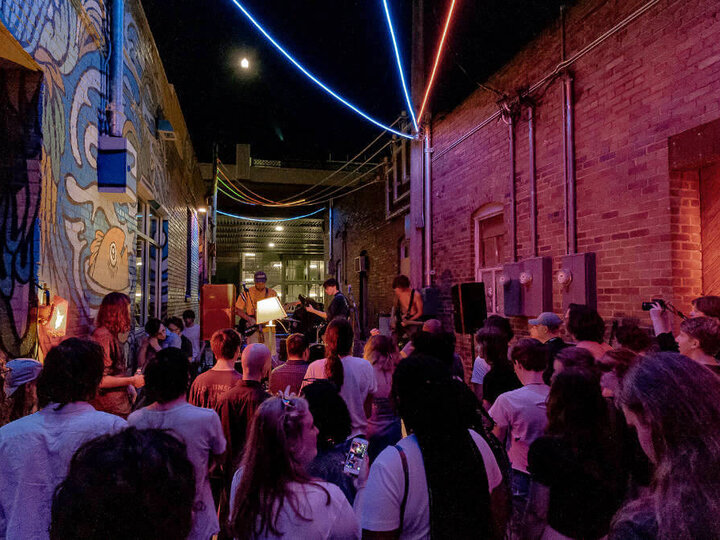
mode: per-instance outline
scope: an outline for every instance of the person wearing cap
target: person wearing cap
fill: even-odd
[[[544,344],[548,351],[548,366],[543,374],[543,379],[549,386],[553,371],[553,362],[558,352],[570,345],[562,340],[561,336],[563,320],[557,315],[551,312],[543,312],[537,318],[528,320],[530,336]]]
[[[6,365],[5,379],[3,386],[6,402],[0,414],[0,426],[33,413],[37,411],[37,401],[36,382],[42,370],[42,364],[36,360],[29,358],[20,358],[9,361]]]
[[[240,326],[251,326],[256,324],[257,302],[263,299],[278,296],[275,290],[266,287],[267,277],[264,271],[257,271],[254,275],[254,286],[248,289],[241,283],[240,293],[235,305],[236,314],[243,319]],[[259,343],[263,341],[262,331],[256,330],[246,338],[248,343]]]

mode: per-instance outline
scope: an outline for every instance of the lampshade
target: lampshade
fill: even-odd
[[[268,323],[273,320],[285,318],[287,315],[280,301],[277,297],[270,297],[258,301],[257,303],[256,322],[260,324]]]
[[[54,337],[61,337],[65,336],[67,327],[68,305],[68,301],[61,297],[55,296],[49,306],[40,306],[39,317],[39,321],[46,329],[47,334]]]

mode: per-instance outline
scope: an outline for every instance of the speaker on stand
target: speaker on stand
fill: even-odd
[[[487,312],[485,290],[484,282],[470,282],[453,285],[451,289],[455,332],[464,335],[468,333],[472,335],[482,327],[487,317]],[[474,337],[471,337],[471,346],[474,360],[475,352],[475,346]]]

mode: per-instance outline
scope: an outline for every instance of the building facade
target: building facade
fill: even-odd
[[[636,0],[628,2],[585,0],[578,2],[485,82],[506,97],[479,88],[451,111],[432,115],[429,144],[414,142],[410,187],[412,202],[403,224],[385,218],[382,189],[369,187],[358,196],[360,200],[335,201],[336,216],[332,236],[337,244],[345,229],[352,256],[371,251],[369,276],[377,275],[389,279],[398,272],[408,273],[418,285],[437,287],[441,300],[441,317],[449,330],[452,326],[451,286],[461,283],[483,281],[488,312],[511,316],[518,332],[527,332],[527,318],[549,308],[560,314],[569,301],[593,302],[606,320],[630,315],[649,327],[650,321],[640,302],[663,297],[687,313],[690,300],[701,294],[720,294],[718,260],[720,182],[720,11],[713,0]],[[375,302],[384,311],[393,298],[385,282],[373,286],[380,298]],[[384,252],[400,253],[403,242],[409,242],[410,259],[404,269],[398,256],[378,256]],[[470,363],[470,335],[457,337]]]
[[[121,192],[108,192],[98,181],[99,140],[110,132],[107,120],[111,97],[112,18],[107,0],[0,0],[0,139],[4,140],[0,159],[3,257],[0,266],[0,354],[6,357],[35,356],[39,344],[41,354],[60,337],[48,335],[37,321],[37,308],[47,300],[40,287],[69,302],[66,336],[87,336],[103,296],[112,291],[126,292],[132,299],[136,331],[148,317],[178,314],[189,307],[197,310],[199,285],[206,276],[207,217],[197,211],[205,202],[206,193],[177,97],[164,71],[139,0],[122,1],[121,103],[115,103],[119,134],[127,146],[127,184]]]

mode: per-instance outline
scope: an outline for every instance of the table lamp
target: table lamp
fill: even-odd
[[[275,331],[275,326],[272,321],[278,319],[285,318],[287,315],[280,301],[277,297],[270,297],[258,301],[256,312],[256,322],[259,324],[266,324],[263,330],[265,337],[266,344],[273,356],[276,354]]]

